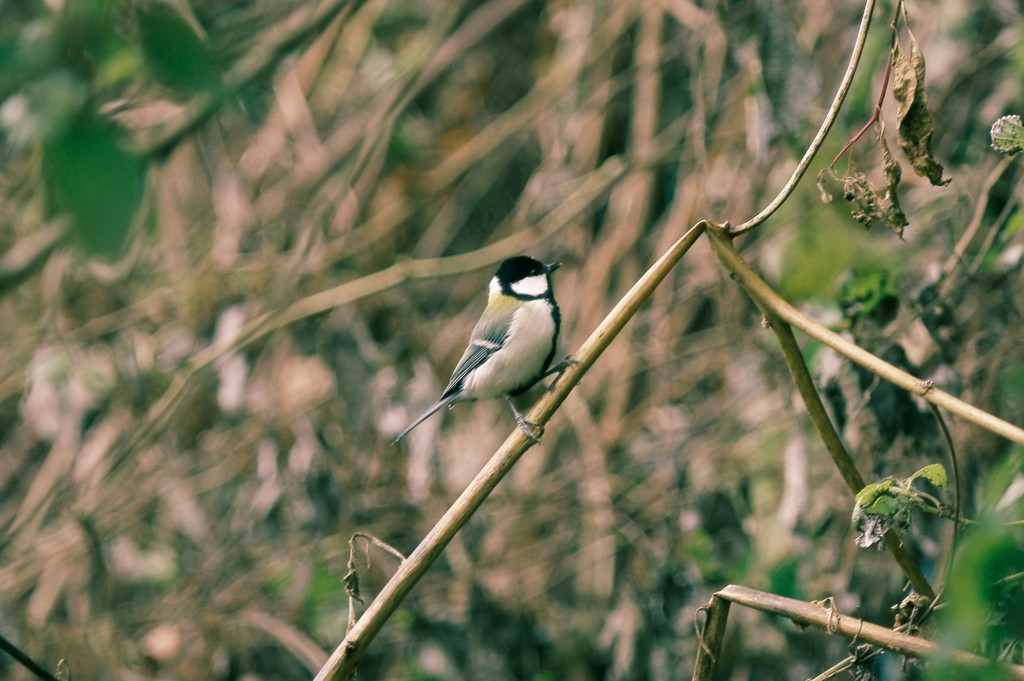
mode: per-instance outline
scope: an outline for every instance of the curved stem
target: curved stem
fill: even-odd
[[[790,178],[775,198],[753,218],[732,228],[728,232],[730,236],[736,236],[752,230],[761,224],[777,211],[793,191],[815,157],[831,129],[846,98],[859,64],[863,51],[875,4],[874,0],[867,0],[864,10],[850,61],[835,97],[819,129]]]

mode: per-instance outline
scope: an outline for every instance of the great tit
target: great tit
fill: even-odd
[[[546,376],[563,371],[571,358],[550,369],[555,354],[560,332],[561,314],[553,295],[550,275],[561,263],[544,264],[528,256],[517,256],[504,261],[490,281],[487,305],[473,330],[468,344],[439,400],[418,417],[394,439],[395,444],[413,429],[442,408],[462,402],[503,397],[512,409],[519,427],[533,441],[540,441],[534,424],[528,422],[510,399],[525,392]]]

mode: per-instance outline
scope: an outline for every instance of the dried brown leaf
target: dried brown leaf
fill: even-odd
[[[883,218],[887,226],[902,238],[904,229],[908,225],[909,221],[903,211],[900,204],[897,190],[902,176],[902,169],[900,165],[894,158],[886,141],[884,124],[879,123],[878,128],[878,141],[883,157],[883,169],[886,180],[886,188],[885,193],[881,200],[881,205],[883,209]]]
[[[866,176],[857,170],[844,178],[844,199],[853,204],[852,217],[869,228],[872,222],[880,213],[877,203],[878,196],[871,186]]]
[[[828,190],[825,183],[826,181],[826,177],[830,176],[834,177],[833,173],[827,169],[820,171],[817,177],[817,186],[819,190],[820,200],[824,203],[830,203],[834,197]]]
[[[912,34],[908,28],[909,44],[909,57],[898,44],[893,52],[893,94],[899,105],[897,114],[898,128],[898,143],[910,160],[917,175],[928,178],[933,186],[949,184],[950,178],[943,178],[944,167],[934,159],[931,148],[931,137],[935,129],[927,105],[927,95],[925,87],[925,60]]]
[[[874,187],[863,172],[854,171],[844,179],[844,199],[853,204],[852,218],[870,228],[876,221],[884,224],[902,238],[904,229],[910,223],[900,207],[897,190],[902,174],[900,165],[893,157],[886,141],[884,133],[884,126],[878,125],[878,141],[883,157],[886,186],[884,194]]]

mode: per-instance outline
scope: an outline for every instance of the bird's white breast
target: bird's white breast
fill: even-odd
[[[524,301],[514,314],[508,336],[502,348],[489,357],[485,363],[468,377],[464,386],[464,393],[478,399],[490,399],[500,397],[535,379],[542,372],[544,362],[550,353],[554,342],[555,327],[550,305],[546,300]]]

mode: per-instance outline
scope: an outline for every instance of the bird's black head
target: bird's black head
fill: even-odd
[[[536,298],[550,296],[550,280],[548,275],[558,267],[558,263],[546,264],[527,256],[517,256],[506,260],[500,265],[495,275],[493,283],[498,285],[504,293],[522,298]]]
[[[504,284],[509,284],[513,282],[518,281],[530,276],[543,275],[547,273],[547,269],[544,264],[533,258],[526,256],[515,256],[504,261],[498,269],[495,276]]]

